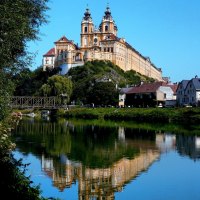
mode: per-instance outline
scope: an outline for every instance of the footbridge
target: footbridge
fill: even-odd
[[[11,96],[10,106],[11,108],[26,109],[32,109],[36,108],[37,109],[52,109],[67,108],[67,104],[65,104],[65,99],[61,98],[63,97],[58,97],[54,96],[48,97],[30,96],[13,96],[12,98]]]

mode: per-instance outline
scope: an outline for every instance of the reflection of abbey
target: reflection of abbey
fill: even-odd
[[[150,166],[157,160],[159,159],[160,153],[164,152],[169,151],[175,148],[175,136],[171,135],[156,134],[155,141],[151,142],[148,140],[141,140],[141,141],[128,138],[126,136],[124,127],[119,127],[118,132],[118,138],[127,148],[134,147],[140,149],[138,154],[133,158],[128,158],[124,157],[113,163],[111,166],[103,168],[91,168],[86,166],[81,162],[68,159],[68,157],[64,155],[61,156],[61,161],[63,166],[64,166],[62,170],[55,164],[53,159],[45,157],[43,154],[41,162],[42,164],[42,168],[53,180],[53,184],[62,191],[66,188],[70,187],[78,181],[78,199],[81,200],[97,199],[102,200],[104,199],[109,200],[113,200],[115,197],[115,192],[119,192],[122,191],[124,186],[134,179],[141,173],[147,171]],[[116,143],[116,150],[119,147],[120,143]]]
[[[109,7],[107,7],[105,13],[101,22],[98,28],[94,26],[91,15],[89,10],[87,8],[81,23],[80,46],[79,48],[73,41],[69,40],[64,36],[55,42],[55,47],[48,51],[43,57],[43,69],[50,68],[60,67],[62,70],[62,74],[66,74],[69,69],[73,67],[83,65],[85,61],[98,60],[108,60],[119,66],[123,71],[134,70],[138,73],[155,79],[161,81],[162,79],[162,73],[161,69],[156,67],[151,61],[149,57],[145,57],[136,50],[122,38],[117,38],[117,27],[112,17],[111,12]]]
[[[64,174],[60,174],[58,170],[54,166],[53,160],[42,157],[42,168],[53,180],[54,185],[62,191],[66,188],[72,186],[78,179],[79,200],[88,200],[93,198],[102,200],[103,199],[110,200],[114,200],[114,193],[117,192],[122,191],[125,184],[137,177],[140,173],[147,170],[149,166],[158,159],[160,154],[159,151],[148,149],[142,149],[139,155],[132,159],[123,158],[121,159],[110,167],[106,168],[90,168],[83,165],[82,163],[69,160],[65,157],[62,158],[62,162],[65,163],[65,167],[62,172]]]

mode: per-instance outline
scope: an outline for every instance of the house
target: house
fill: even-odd
[[[177,93],[177,102],[179,106],[191,105],[192,106],[200,106],[200,78],[196,77],[191,79],[192,80],[183,80],[178,84]]]
[[[187,85],[189,81],[190,80],[183,80],[178,84],[177,93],[176,91],[177,95],[177,104],[180,106],[186,104],[187,100],[186,101],[185,90]]]
[[[125,105],[127,106],[140,107],[155,107],[159,105],[165,106],[168,101],[174,102],[169,105],[174,106],[175,106],[176,102],[176,91],[177,85],[175,84],[171,84],[164,82],[155,82],[153,83],[144,83],[140,85],[133,87],[129,90],[126,93]]]
[[[47,53],[43,55],[43,71],[46,71],[47,68],[52,69],[54,68],[55,58],[55,48],[51,48]]]
[[[127,87],[125,88],[121,88],[119,92],[119,107],[124,107],[125,105],[126,93],[131,89],[133,88],[131,87]]]

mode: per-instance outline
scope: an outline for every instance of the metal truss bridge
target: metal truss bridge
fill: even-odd
[[[13,108],[18,108],[29,109],[33,108],[40,109],[53,109],[66,108],[67,106],[68,105],[64,103],[64,99],[63,98],[54,96],[50,97],[46,97],[30,96],[14,96],[12,97],[11,98],[10,107]]]

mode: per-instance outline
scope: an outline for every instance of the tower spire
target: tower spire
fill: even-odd
[[[93,21],[92,20],[91,14],[89,8],[87,3],[87,5],[86,10],[84,14],[83,20],[89,21]]]

